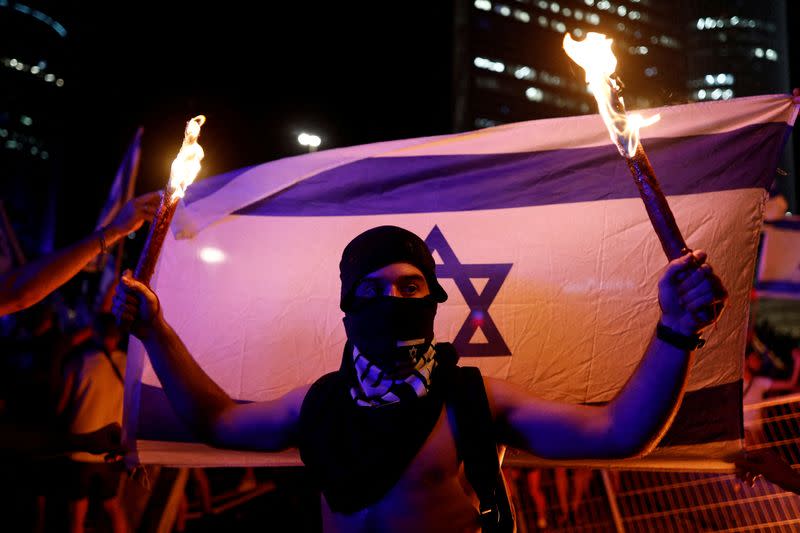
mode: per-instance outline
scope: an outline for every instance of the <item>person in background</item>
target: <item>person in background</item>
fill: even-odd
[[[69,434],[84,434],[94,432],[110,424],[121,424],[124,392],[125,353],[117,348],[122,335],[111,313],[101,313],[96,316],[92,339],[78,348],[64,366],[64,388],[59,407]],[[77,451],[71,453],[62,466],[61,482],[68,502],[69,525],[71,533],[83,533],[90,497],[96,496],[109,519],[115,533],[127,531],[126,519],[118,498],[122,471],[117,464],[106,462],[105,454],[95,454],[84,451]]]
[[[796,348],[792,351],[793,366],[791,378],[784,380],[776,380],[759,374],[763,365],[763,359],[761,354],[754,350],[750,350],[746,356],[743,372],[743,404],[747,406],[762,402],[769,393],[793,391],[797,388],[797,381],[800,376],[800,349]],[[765,443],[767,439],[764,433],[760,408],[744,408],[743,413],[743,421],[745,433],[745,440],[747,444]]]

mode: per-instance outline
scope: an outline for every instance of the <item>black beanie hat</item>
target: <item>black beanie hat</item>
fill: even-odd
[[[447,294],[439,284],[435,272],[435,261],[425,242],[412,232],[396,226],[379,226],[366,231],[355,237],[344,249],[340,263],[341,294],[340,307],[345,313],[352,302],[354,289],[366,275],[394,263],[408,263],[417,267],[425,276],[431,294],[437,302],[447,301]]]

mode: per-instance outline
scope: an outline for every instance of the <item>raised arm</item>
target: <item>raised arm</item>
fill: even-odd
[[[153,367],[173,408],[183,422],[202,440],[219,447],[272,451],[281,450],[294,445],[300,408],[308,386],[299,388],[274,401],[245,404],[237,404],[201,369],[177,334],[165,320],[156,295],[146,286],[130,277],[130,271],[125,271],[114,298],[114,313],[121,321],[131,323],[132,331],[144,344]]]
[[[102,251],[103,239],[107,248],[129,233],[139,228],[145,220],[151,219],[157,208],[160,197],[158,191],[130,200],[106,229],[93,233],[74,244],[31,262],[0,276],[0,316],[18,311],[34,305],[65,283],[85,267],[90,260]]]
[[[692,356],[690,351],[654,336],[637,368],[627,383],[612,401],[604,406],[584,406],[545,401],[534,398],[521,388],[502,381],[486,379],[487,388],[499,427],[508,443],[545,458],[616,458],[648,453],[656,444],[668,427],[681,401]],[[713,321],[702,310],[710,305],[723,303],[727,295],[709,265],[705,263],[705,254],[699,251],[671,262],[659,284],[659,299],[662,311],[661,324],[684,336],[691,336]]]

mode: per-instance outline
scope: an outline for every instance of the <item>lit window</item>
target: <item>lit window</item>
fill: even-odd
[[[497,5],[494,7],[494,11],[506,17],[511,15],[511,10],[508,6],[504,5]]]
[[[514,13],[514,17],[518,20],[522,22],[526,23],[530,22],[530,15],[526,11],[520,10],[515,10]]]
[[[582,29],[578,28],[575,28],[572,33],[577,37],[579,38],[582,37],[584,33]]]
[[[476,57],[474,60],[474,64],[476,67],[500,73],[504,71],[505,65],[501,62],[493,61],[489,59],[480,57]]]
[[[45,79],[46,82],[51,82],[55,81],[55,75],[51,74],[47,74],[44,79]]]
[[[767,49],[765,53],[765,55],[767,59],[772,61],[776,61],[778,56],[776,51],[772,49]]]
[[[713,75],[709,74],[708,73],[705,77],[705,81],[707,85],[712,85],[715,83],[715,79]]]
[[[520,66],[515,70],[514,75],[517,79],[531,79],[529,80],[535,79],[536,75],[535,71],[530,68],[526,66]]]
[[[39,73],[40,71],[39,67],[37,66],[32,66],[30,70],[31,73],[35,75]]]
[[[706,29],[705,28],[705,24],[704,19],[700,18],[697,22],[697,29],[700,30]]]
[[[734,16],[730,18],[730,21],[731,25],[736,26],[739,22],[740,19],[736,16]]]
[[[591,13],[587,15],[587,21],[592,24],[594,25],[598,25],[600,21],[600,16],[594,13]]]
[[[576,20],[583,20],[583,15],[584,15],[582,11],[576,9],[574,13],[574,16]]]
[[[761,48],[755,48],[754,53],[756,58],[763,58],[764,56],[764,50]]]
[[[557,3],[554,2],[550,4],[550,8],[553,13],[558,13],[560,10],[560,5]]]
[[[584,0],[585,4],[588,6],[593,6],[594,4],[594,0]]]
[[[627,10],[625,6],[620,5],[620,6],[617,7],[617,13],[618,15],[623,17],[627,14]]]
[[[539,16],[537,20],[540,26],[545,27],[548,25],[548,20],[547,18],[543,16]]]
[[[719,84],[721,84],[725,83],[726,79],[726,75],[724,74],[718,74],[716,78],[716,82]]]
[[[726,84],[731,85],[733,85],[734,81],[734,76],[731,74],[726,74]]]
[[[706,98],[707,94],[706,90],[702,89],[701,89],[697,91],[697,98],[702,100]]]
[[[725,89],[722,94],[722,98],[725,100],[731,99],[733,97],[734,93],[732,89]]]
[[[540,76],[542,81],[546,83],[551,85],[560,86],[562,82],[559,76],[552,75],[546,72],[542,71]]]
[[[556,30],[561,33],[565,33],[566,31],[566,25],[562,22],[556,22],[555,27]]]
[[[708,17],[706,17],[704,21],[705,21],[705,26],[707,29],[711,29],[716,27],[716,22],[715,20]]]
[[[15,66],[19,63],[18,62],[16,59],[12,58],[9,62],[9,66],[12,67],[17,67]]]
[[[562,9],[562,14],[567,17],[569,17],[572,15],[572,11],[568,8],[566,8],[566,7]]]
[[[600,0],[597,4],[597,8],[601,10],[604,10],[609,8],[611,3],[606,0]]]
[[[55,84],[59,87],[63,87],[64,83],[64,80],[60,78],[56,80]]]
[[[488,0],[475,0],[474,5],[477,9],[483,10],[485,11],[489,11],[492,9],[492,5],[490,1]]]
[[[722,96],[722,90],[720,89],[714,89],[711,94],[712,99],[717,100]]]
[[[483,128],[495,126],[499,124],[497,121],[492,120],[484,118],[476,118],[475,123],[476,127]]]
[[[19,62],[16,65],[16,70],[21,71],[25,69],[26,67],[23,63]]]
[[[23,125],[28,126],[32,125],[32,118],[26,115],[21,115],[20,117],[20,121]]]
[[[658,74],[658,70],[656,66],[652,66],[645,69],[644,73],[646,77],[653,77],[657,75]]]
[[[632,20],[638,20],[641,18],[641,14],[637,11],[631,11],[628,13],[628,17]]]
[[[546,10],[549,8],[549,4],[544,0],[540,0],[537,2],[537,6],[541,9]]]
[[[544,93],[538,88],[532,87],[527,88],[525,93],[526,97],[530,100],[539,102],[543,100]]]

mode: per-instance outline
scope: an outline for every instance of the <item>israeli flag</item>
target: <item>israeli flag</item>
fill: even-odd
[[[424,238],[438,261],[438,275],[450,298],[438,308],[436,339],[455,343],[465,365],[478,365],[486,375],[514,381],[541,398],[578,403],[609,402],[635,370],[658,321],[657,282],[667,263],[626,165],[611,142],[600,118],[595,115],[517,123],[461,134],[403,140],[317,152],[234,171],[193,184],[166,240],[153,283],[168,319],[204,370],[237,401],[274,399],[339,367],[345,336],[339,304],[338,262],[345,245],[361,231],[387,223],[407,228]],[[661,121],[643,131],[643,142],[689,247],[705,250],[730,293],[729,306],[696,358],[681,409],[658,449],[646,459],[613,463],[618,466],[728,470],[724,458],[741,449],[741,374],[750,297],[766,193],[798,109],[785,94],[660,108]],[[133,340],[128,358],[125,431],[132,462],[203,466],[299,464],[296,453],[264,454],[218,450],[195,442],[172,411],[139,343]],[[538,459],[514,453],[517,461],[533,463]]]

